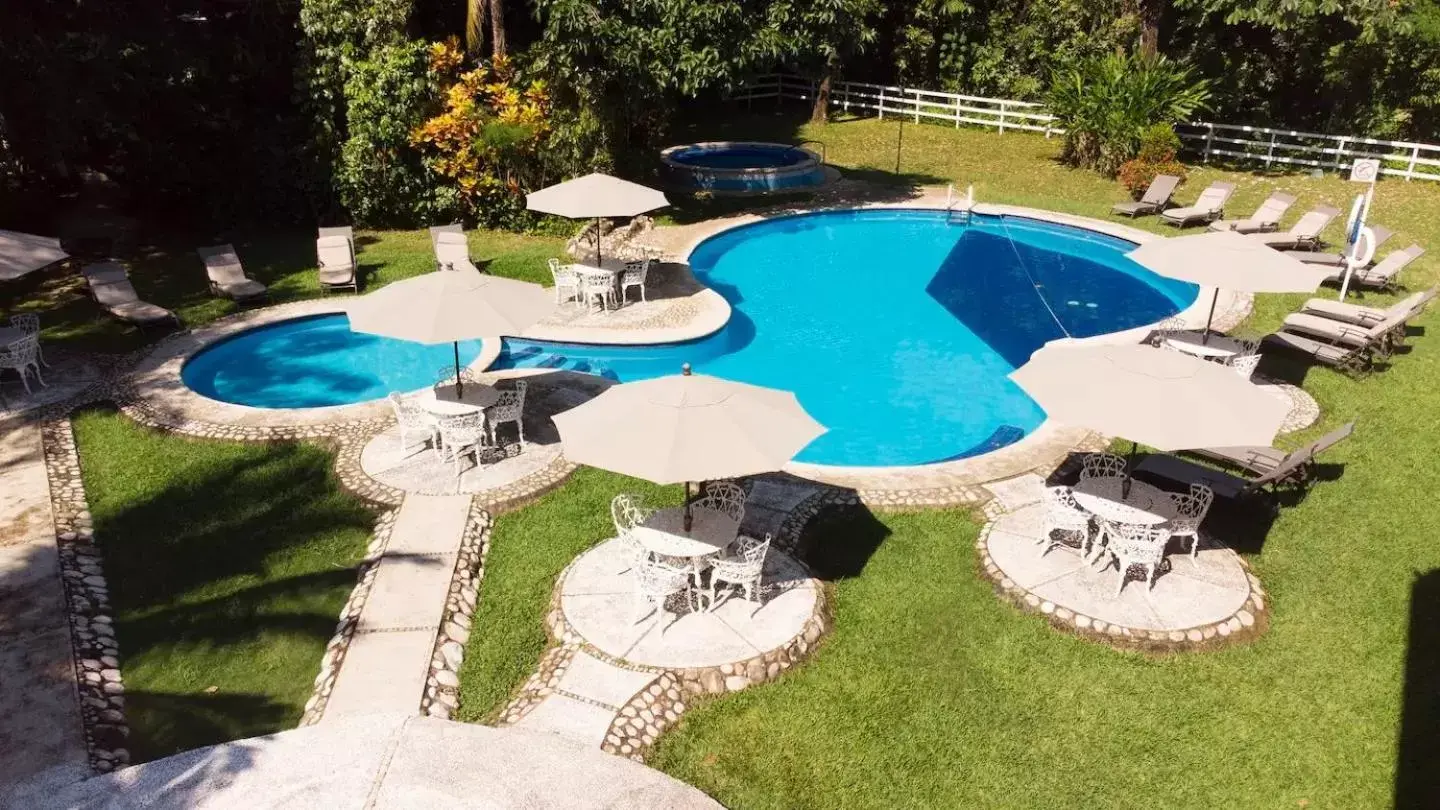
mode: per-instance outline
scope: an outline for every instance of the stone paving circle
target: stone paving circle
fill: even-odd
[[[819,583],[788,555],[772,547],[766,558],[762,604],[758,608],[740,595],[721,600],[713,611],[692,611],[684,598],[673,598],[668,605],[663,630],[637,604],[627,554],[618,539],[603,543],[580,556],[566,573],[560,585],[560,601],[565,620],[579,637],[602,653],[633,665],[663,668],[710,667],[744,661],[781,647],[801,633],[817,609]]]
[[[393,426],[367,441],[359,460],[365,473],[382,484],[408,492],[437,495],[448,494],[475,494],[504,489],[557,463],[564,463],[559,441],[544,443],[529,441],[522,451],[518,443],[512,441],[497,447],[482,448],[477,467],[475,457],[467,454],[461,458],[458,478],[453,463],[443,460],[426,439],[410,432],[408,443],[402,447],[398,427]]]

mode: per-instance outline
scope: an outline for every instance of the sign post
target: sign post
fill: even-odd
[[[1367,264],[1373,256],[1375,247],[1374,232],[1365,225],[1373,198],[1374,190],[1380,171],[1380,160],[1372,159],[1354,159],[1349,180],[1369,184],[1364,194],[1357,197],[1347,232],[1348,243],[1345,258],[1346,269],[1340,289],[1339,300],[1343,301],[1348,293],[1348,286],[1355,270]]]

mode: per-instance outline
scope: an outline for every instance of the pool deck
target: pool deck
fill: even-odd
[[[196,393],[184,384],[179,373],[186,360],[204,347],[243,330],[298,317],[346,311],[353,296],[334,297],[279,305],[245,312],[166,338],[117,382],[115,396],[130,411],[143,411],[145,421],[196,435],[246,439],[291,438],[330,435],[340,425],[379,430],[393,417],[385,400],[343,406],[299,409],[262,409],[217,401]],[[803,210],[785,206],[687,225],[658,227],[641,240],[667,257],[654,268],[647,302],[633,302],[616,311],[602,312],[575,305],[566,306],[520,337],[549,341],[629,345],[677,342],[705,337],[723,327],[730,317],[730,306],[719,294],[702,286],[691,274],[686,259],[699,242],[732,228],[778,216],[851,208],[944,209],[947,190],[940,188],[924,189],[899,198],[859,199],[842,189]],[[784,471],[800,477],[854,491],[863,502],[876,507],[932,506],[982,503],[992,496],[982,485],[1030,472],[1054,469],[1070,452],[1103,448],[1110,440],[1095,433],[1048,421],[1017,443],[976,457],[925,465],[884,467],[854,467],[792,463]],[[1165,238],[1115,222],[1013,206],[978,204],[972,210],[982,214],[1007,214],[1080,227],[1139,243]],[[1222,290],[1216,309],[1214,326],[1223,330],[1237,325],[1249,314],[1252,296]],[[1195,303],[1178,316],[1195,327],[1205,323],[1212,289],[1202,287]],[[1148,326],[1082,340],[1086,342],[1128,343],[1141,340],[1151,331]],[[499,356],[499,341],[488,341],[470,367],[482,372]],[[498,370],[484,373],[487,378],[525,375],[534,370]],[[576,391],[588,398],[594,391]]]

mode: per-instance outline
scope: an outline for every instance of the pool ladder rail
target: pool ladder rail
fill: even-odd
[[[965,197],[957,197],[954,185],[950,183],[947,187],[947,196],[945,208],[947,223],[960,224],[969,224],[972,210],[975,203],[973,185],[968,186]]]

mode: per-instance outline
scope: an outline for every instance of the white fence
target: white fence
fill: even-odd
[[[1268,167],[1278,164],[1347,171],[1355,158],[1379,158],[1382,174],[1413,179],[1440,181],[1440,145],[1207,122],[1181,124],[1175,129],[1184,144],[1208,162],[1214,156],[1259,162]],[[881,118],[903,116],[916,121],[975,125],[999,129],[1041,132],[1047,136],[1064,133],[1041,103],[991,98],[857,82],[834,81],[831,88],[830,107],[845,111],[872,111]],[[809,79],[773,73],[755,79],[732,98],[752,103],[764,99],[813,101],[818,85]]]

